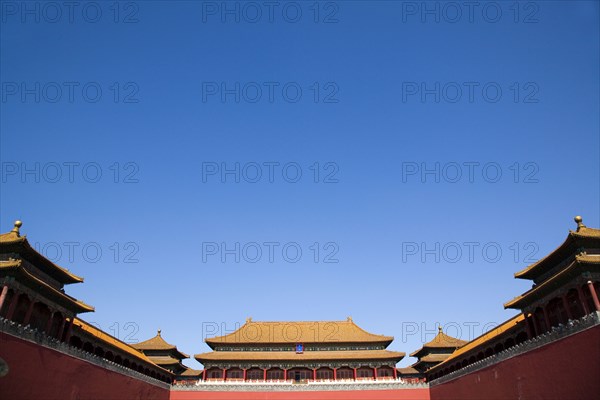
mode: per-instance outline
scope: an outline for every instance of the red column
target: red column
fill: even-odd
[[[525,319],[525,325],[528,338],[529,339],[533,338],[534,336],[532,331],[531,322],[531,318],[528,316],[526,316]]]
[[[227,369],[225,367],[223,370],[223,381],[226,381],[226,373]]]
[[[353,377],[355,381],[357,378],[357,369],[355,368],[353,368]]]
[[[395,366],[393,368],[393,375],[395,380],[397,380],[397,370]]]
[[[243,371],[243,380],[246,381],[247,377],[247,369],[244,368]]]
[[[573,319],[573,318],[569,305],[566,294],[563,294],[561,297],[563,305],[563,306],[566,310],[568,318],[569,319]]]
[[[3,307],[8,291],[8,286],[6,285],[4,285],[2,289],[2,291],[0,295],[0,312],[2,309],[2,305]]]
[[[45,333],[48,334],[49,334],[52,326],[54,314],[54,312],[51,312],[50,316],[47,322],[45,329]]]
[[[532,313],[532,320],[534,327],[534,331],[535,336],[539,335],[543,332],[541,332],[541,328],[537,317],[537,313],[533,312],[535,313]]]
[[[66,323],[66,319],[63,319],[61,323],[61,325],[58,332],[57,338],[59,341],[62,340],[62,336],[64,331],[64,328]]]
[[[578,285],[577,290],[579,299],[582,306],[584,310],[585,315],[589,314],[590,312],[582,290],[580,285],[579,287]]]
[[[334,368],[333,371],[333,376],[334,380],[337,380],[337,368]]]
[[[11,300],[11,302],[8,309],[6,319],[11,320],[12,320],[17,304],[19,296],[18,292],[15,291]]]
[[[600,311],[600,302],[592,281],[590,279],[587,283],[589,289],[596,309],[596,311]]]
[[[287,369],[284,369],[284,380],[287,381]]]
[[[205,369],[203,375],[204,382],[205,381],[209,380],[208,379],[208,369]]]
[[[313,368],[313,381],[316,381],[316,368]]]
[[[377,380],[377,368],[375,367],[373,368],[374,374],[374,380]]]
[[[267,379],[267,370],[265,367],[263,370],[263,376],[265,382]]]
[[[74,317],[71,317],[70,319],[64,341],[67,343],[69,343],[72,333],[73,326],[74,322]]]
[[[24,325],[28,325],[32,314],[34,305],[34,301],[32,300],[27,311],[23,324]]]
[[[542,308],[546,327],[546,331],[549,332],[551,331],[550,319],[549,319],[547,311],[547,305],[544,305]]]

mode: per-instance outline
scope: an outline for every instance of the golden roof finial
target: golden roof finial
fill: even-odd
[[[161,336],[161,329],[158,329],[157,332],[157,336]]]
[[[439,325],[438,328],[438,332],[439,334],[443,333],[443,330],[441,325]]]
[[[252,321],[252,317],[247,317],[246,319],[246,323],[251,323]]]
[[[17,234],[17,236],[20,236],[20,232],[19,230],[22,225],[22,221],[21,220],[17,220],[14,222],[14,226],[11,232],[13,232]]]
[[[351,316],[348,316],[347,318],[347,322],[352,322],[353,321]]]
[[[574,217],[574,220],[577,224],[577,231],[581,230],[579,229],[587,227],[583,224],[582,219],[582,217],[581,216],[578,216]]]

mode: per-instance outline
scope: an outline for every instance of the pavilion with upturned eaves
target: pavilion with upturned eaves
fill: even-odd
[[[140,351],[145,355],[153,362],[161,367],[170,371],[175,375],[177,380],[188,380],[199,379],[202,372],[189,368],[181,363],[183,359],[189,358],[190,356],[178,350],[176,346],[166,342],[161,335],[161,330],[158,330],[156,336],[150,339],[132,345],[132,347]]]
[[[571,331],[570,335],[579,335],[578,327],[596,326],[593,321],[600,317],[600,229],[590,228],[583,224],[582,216],[575,216],[576,230],[570,231],[562,244],[545,257],[514,274],[515,278],[532,280],[532,288],[504,304],[504,308],[519,310],[520,313],[459,348],[444,361],[427,370],[428,381],[444,378],[451,374],[457,375],[462,371],[500,356],[509,351],[514,354],[536,346],[536,342]],[[594,353],[598,347],[597,338],[588,344],[590,359],[594,359]],[[537,368],[541,371],[549,366],[540,364]],[[581,370],[576,369],[571,372],[577,375],[581,374]],[[554,338],[554,343],[562,342]],[[565,363],[561,359],[561,368]]]
[[[65,285],[83,282],[83,278],[79,277],[68,270],[57,265],[39,253],[31,246],[26,237],[20,234],[21,221],[15,221],[14,228],[9,232],[0,234],[0,285],[1,289],[0,298],[0,316],[26,326],[42,331],[55,338],[66,336],[68,341],[72,334],[74,317],[80,313],[91,312],[95,309],[82,301],[69,296],[65,291]]]
[[[450,336],[444,333],[441,326],[438,329],[438,334],[430,342],[426,343],[418,350],[410,354],[411,357],[417,357],[418,361],[410,367],[422,373],[426,371],[430,368],[446,360],[453,352],[467,343],[467,342]]]
[[[214,351],[195,355],[196,359],[205,366],[203,380],[240,381],[298,381],[357,380],[381,380],[397,378],[396,364],[404,357],[406,353],[387,350],[394,337],[372,334],[360,328],[349,318],[345,321],[285,322],[254,322],[250,317],[242,327],[227,335],[211,338],[204,340]]]
[[[141,352],[126,343],[79,318],[78,314],[93,312],[94,308],[66,293],[66,285],[84,282],[82,278],[56,264],[34,249],[25,236],[20,233],[22,221],[15,221],[13,229],[9,232],[0,234],[0,323],[5,329],[33,335],[36,339],[51,343],[55,346],[63,345],[96,365],[100,364],[105,368],[113,368],[125,374],[138,374],[164,382],[171,382],[174,376],[170,371],[153,362]]]
[[[570,320],[577,319],[595,311],[600,311],[600,303],[597,296],[600,291],[600,229],[590,228],[584,225],[581,216],[576,216],[577,230],[570,231],[562,245],[545,257],[521,271],[515,274],[515,278],[533,280],[532,289],[504,304],[505,308],[518,309],[526,316],[525,320],[528,336],[532,337],[551,330],[554,325],[565,324]]]

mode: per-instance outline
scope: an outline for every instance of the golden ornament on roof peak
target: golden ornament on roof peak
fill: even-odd
[[[12,230],[10,231],[15,233],[19,236],[20,235],[20,231],[19,230],[22,225],[22,221],[21,220],[17,220],[14,222],[14,226]]]
[[[581,216],[576,216],[575,215],[574,220],[577,224],[577,231],[579,231],[581,227],[582,228],[587,227],[583,224],[583,220]]]

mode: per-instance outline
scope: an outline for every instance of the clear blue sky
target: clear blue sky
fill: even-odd
[[[599,227],[599,9],[596,1],[484,2],[473,10],[430,1],[424,11],[420,2],[283,2],[272,10],[266,3],[230,3],[224,11],[220,2],[158,1],[82,3],[72,10],[57,3],[3,1],[1,31],[1,228],[7,232],[18,217],[29,240],[59,264],[85,277],[85,283],[67,288],[69,293],[96,307],[96,313],[81,316],[126,340],[145,340],[161,328],[166,339],[189,354],[207,351],[202,335],[223,324],[230,330],[250,316],[257,320],[342,320],[351,315],[365,330],[397,337],[391,348],[410,353],[432,338],[436,322],[447,326],[448,333],[467,339],[480,334],[484,324],[501,322],[515,314],[501,304],[528,289],[529,283],[514,280],[511,274],[559,246],[579,213],[587,225]]]

